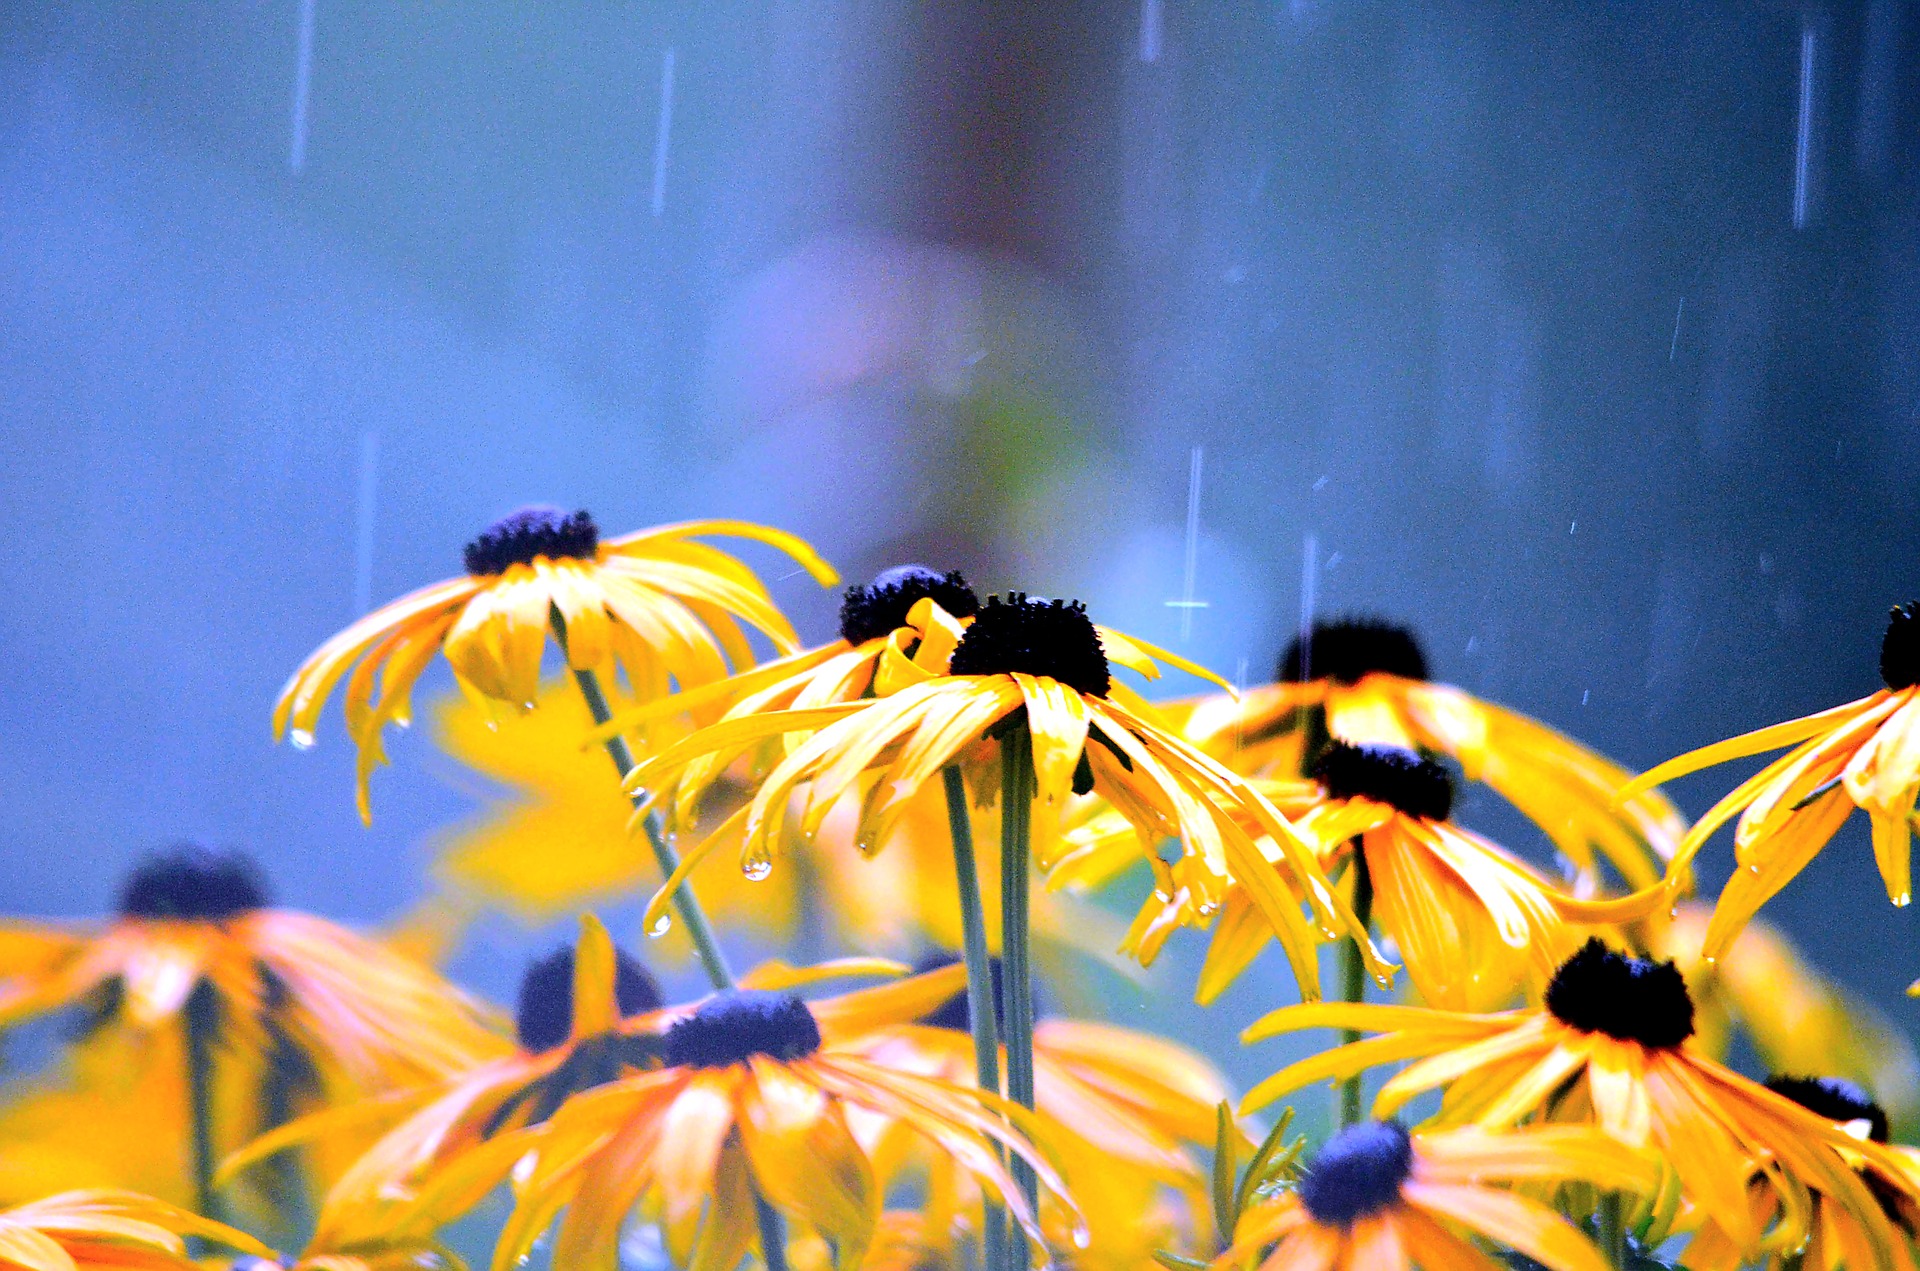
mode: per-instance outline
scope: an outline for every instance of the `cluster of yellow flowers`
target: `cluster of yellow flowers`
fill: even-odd
[[[695,522],[604,540],[589,514],[530,507],[501,520],[466,547],[466,572],[373,612],[321,646],[286,684],[274,730],[305,747],[340,683],[364,818],[387,724],[409,723],[414,683],[442,653],[462,693],[435,712],[442,745],[520,794],[444,843],[445,914],[494,905],[535,919],[578,913],[578,940],[528,967],[511,1018],[453,988],[406,939],[379,941],[276,907],[247,859],[186,846],[152,855],[130,873],[114,920],[85,930],[25,922],[0,925],[0,1028],[67,1016],[63,1071],[16,1085],[0,1119],[1,1263],[41,1271],[248,1262],[354,1271],[444,1265],[490,1214],[493,1267],[819,1268],[1456,1270],[1759,1266],[1913,1270],[1920,1219],[1920,1152],[1889,1141],[1915,1089],[1912,1047],[1815,975],[1754,914],[1863,808],[1891,899],[1905,905],[1920,766],[1920,607],[1893,611],[1874,695],[1683,756],[1638,777],[1537,722],[1433,681],[1411,635],[1377,621],[1322,622],[1288,648],[1272,684],[1239,692],[1177,656],[1094,622],[1078,602],[976,593],[959,574],[906,565],[844,591],[838,640],[806,649],[750,568],[702,539],[733,536],[780,548],[825,586],[834,572],[797,538],[743,522]],[[1033,961],[1113,952],[1149,964],[1183,928],[1206,934],[1195,999],[1210,1003],[1275,942],[1299,992],[1242,1036],[1341,1029],[1343,1041],[1280,1069],[1236,1102],[1211,1064],[1181,1044],[1107,1023],[1038,1015]],[[712,991],[675,1004],[584,906],[644,894],[646,930],[687,943]],[[1495,791],[1540,829],[1564,868],[1559,878],[1451,820],[1457,776]],[[1679,772],[1785,748],[1691,829],[1656,787]],[[734,972],[721,934],[766,945],[803,924],[847,956]],[[1322,1081],[1342,1084],[1338,1127],[1311,1151],[1277,1100]],[[1734,877],[1712,906],[1685,900],[1696,852],[1736,815]],[[1150,704],[1117,671],[1155,680],[1166,666],[1215,680],[1217,696]],[[1145,874],[1151,885],[1129,924],[1091,898]],[[1736,1033],[1775,1074],[1762,1084],[1722,1064]],[[542,679],[551,645],[566,674]]]

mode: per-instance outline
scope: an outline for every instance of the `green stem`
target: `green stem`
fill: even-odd
[[[976,1061],[976,1076],[979,1089],[996,1094],[1001,1090],[999,1071],[999,1042],[993,977],[966,790],[960,768],[949,764],[942,772],[954,859],[963,937],[963,953],[967,974],[968,1007]],[[988,1200],[983,1202],[982,1254],[986,1271],[1000,1271],[1007,1263],[1008,1235],[1004,1210]]]
[[[201,979],[190,992],[182,1012],[185,1035],[185,1052],[191,1138],[191,1163],[196,1211],[204,1217],[221,1220],[222,1208],[214,1187],[215,1149],[213,1129],[213,1051],[219,1020],[219,1003],[216,990],[209,980]]]
[[[1359,1003],[1364,999],[1367,974],[1361,943],[1370,930],[1373,893],[1369,871],[1360,839],[1356,837],[1351,843],[1352,907],[1360,926],[1360,936],[1348,940],[1342,947],[1342,995],[1345,1002]],[[1341,1095],[1340,1124],[1343,1128],[1362,1120],[1362,1078],[1357,1072],[1343,1084]],[[1351,1043],[1359,1040],[1362,1035],[1358,1030],[1343,1030],[1343,1042]]]
[[[1035,782],[1029,731],[1023,721],[1007,729],[1001,740],[1002,776],[1001,828],[1002,920],[1002,993],[1007,1052],[1007,1098],[1027,1109],[1034,1107],[1032,978],[1029,957],[1029,889],[1030,823]],[[1011,1164],[1012,1175],[1031,1205],[1037,1210],[1039,1185],[1030,1165],[1016,1157]],[[1014,1242],[1022,1248],[1011,1261],[1026,1266],[1024,1242]]]
[[[678,888],[672,901],[712,986],[718,991],[734,987],[734,978],[689,881]],[[656,810],[649,810],[643,819],[650,846],[664,878],[670,878],[681,863]],[[596,725],[603,726],[612,720],[612,712],[596,673],[591,669],[574,668],[573,677]],[[606,739],[605,748],[623,783],[637,764],[625,736],[615,733]],[[554,629],[564,652],[565,646],[564,625],[556,611],[553,615]],[[646,801],[645,791],[635,790],[630,795],[636,809]]]
[[[1618,1192],[1609,1192],[1602,1197],[1599,1204],[1598,1219],[1601,1251],[1611,1267],[1624,1271],[1627,1265],[1626,1229],[1623,1198]]]

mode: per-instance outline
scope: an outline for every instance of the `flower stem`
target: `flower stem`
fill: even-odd
[[[966,790],[961,770],[950,764],[942,772],[954,859],[963,936],[963,952],[967,975],[968,1008],[976,1060],[976,1076],[979,1089],[992,1093],[1000,1092],[998,1028],[994,984]],[[1004,1211],[989,1200],[983,1202],[982,1254],[986,1271],[1001,1271],[1006,1266],[1008,1233]]]
[[[1007,729],[1001,740],[1002,775],[1001,830],[1003,1015],[1006,1038],[1007,1098],[1028,1110],[1034,1107],[1032,982],[1029,955],[1030,926],[1029,911],[1030,822],[1035,781],[1029,733],[1024,721]],[[1031,1206],[1038,1207],[1038,1183],[1031,1166],[1017,1158],[1012,1161],[1012,1173]],[[1023,1253],[1011,1260],[1023,1266],[1026,1261]]]
[[[1370,874],[1361,841],[1357,836],[1351,843],[1352,907],[1361,931],[1342,946],[1343,1001],[1357,1003],[1365,999],[1366,969],[1360,941],[1366,938],[1370,930],[1373,895]],[[1340,1125],[1344,1128],[1362,1120],[1362,1078],[1357,1072],[1343,1084],[1341,1094]],[[1347,1043],[1358,1041],[1362,1035],[1358,1030],[1343,1030],[1343,1041]]]
[[[1601,1250],[1609,1265],[1621,1271],[1625,1271],[1627,1263],[1627,1249],[1623,1197],[1618,1192],[1608,1192],[1599,1201],[1598,1221]]]
[[[689,881],[676,890],[672,901],[709,980],[716,991],[734,987],[733,976]],[[670,878],[680,863],[657,811],[650,810],[644,818],[645,831],[663,878]],[[596,725],[604,725],[612,719],[612,712],[596,673],[591,669],[574,668],[573,677]],[[604,746],[623,782],[637,764],[625,736],[616,734],[608,737]],[[564,651],[565,645],[564,625],[556,612],[553,616],[554,629]],[[634,791],[631,797],[636,808],[646,801],[645,791]]]
[[[220,1221],[222,1208],[213,1184],[215,1162],[212,1077],[213,1051],[218,1024],[219,1004],[217,993],[210,981],[201,979],[187,997],[182,1013],[185,1040],[185,1054],[191,1138],[190,1146],[195,1208],[201,1216]]]

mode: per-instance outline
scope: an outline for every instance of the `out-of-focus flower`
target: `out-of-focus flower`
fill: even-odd
[[[1495,1130],[1529,1120],[1591,1123],[1631,1148],[1655,1150],[1677,1177],[1688,1201],[1717,1222],[1745,1256],[1798,1246],[1807,1236],[1807,1189],[1816,1188],[1858,1220],[1879,1265],[1892,1265],[1902,1238],[1854,1167],[1861,1158],[1877,1162],[1886,1151],[1704,1056],[1691,1043],[1694,1008],[1678,968],[1613,952],[1595,939],[1556,972],[1543,1007],[1481,1015],[1381,1004],[1307,1004],[1275,1011],[1243,1034],[1248,1042],[1312,1026],[1346,1028],[1380,1034],[1301,1060],[1260,1083],[1242,1104],[1254,1108],[1319,1079],[1346,1079],[1378,1064],[1415,1060],[1380,1088],[1374,1114],[1388,1115],[1421,1093],[1446,1087],[1441,1119]],[[1747,1188],[1756,1173],[1777,1199],[1782,1220],[1769,1230],[1754,1222]]]
[[[612,1029],[625,1046],[649,1049],[658,1065],[569,1095],[543,1121],[516,1123],[437,1161],[414,1154],[415,1170],[343,1180],[330,1197],[320,1227],[339,1247],[417,1241],[471,1206],[512,1175],[516,1205],[495,1247],[495,1268],[513,1267],[564,1209],[552,1250],[556,1265],[604,1265],[614,1254],[623,1222],[635,1210],[660,1224],[674,1265],[732,1267],[758,1240],[754,1195],[831,1241],[843,1266],[858,1266],[875,1232],[883,1184],[847,1124],[855,1107],[907,1125],[954,1158],[1013,1212],[1036,1240],[1040,1232],[999,1155],[1003,1149],[1028,1162],[1055,1192],[1062,1184],[1020,1131],[1001,1118],[1035,1128],[1030,1116],[995,1097],[878,1065],[857,1053],[868,1033],[921,1015],[958,991],[963,972],[957,967],[813,1002],[780,989],[744,987],[619,1022]],[[814,977],[773,965],[743,978],[742,984],[794,984]]]
[[[1764,1265],[1771,1271],[1785,1271],[1792,1266],[1827,1271],[1874,1266],[1875,1252],[1872,1239],[1849,1209],[1829,1202],[1823,1190],[1809,1188],[1808,1242],[1804,1249],[1772,1251]],[[1885,1145],[1888,1134],[1887,1114],[1857,1086],[1838,1078],[1773,1078],[1766,1086],[1864,1140]],[[1859,1162],[1863,1180],[1910,1239],[1915,1234],[1920,1208],[1915,1202],[1911,1149],[1893,1149],[1880,1159]],[[1748,1260],[1711,1213],[1703,1214],[1683,1256],[1689,1271],[1735,1271]],[[1763,1228],[1779,1220],[1777,1194],[1760,1184],[1749,1188],[1752,1222]],[[1895,1248],[1901,1259],[1894,1265],[1907,1271],[1914,1265],[1905,1242]]]
[[[1659,1170],[1651,1160],[1588,1128],[1551,1125],[1497,1135],[1473,1128],[1412,1132],[1395,1121],[1363,1121],[1339,1131],[1310,1162],[1298,1188],[1250,1208],[1240,1216],[1233,1245],[1213,1263],[1221,1271],[1258,1264],[1262,1271],[1390,1271],[1393,1267],[1474,1268],[1494,1266],[1475,1242],[1476,1238],[1517,1252],[1554,1271],[1608,1271],[1608,1260],[1589,1240],[1545,1204],[1496,1183],[1544,1184],[1585,1183],[1615,1192],[1646,1193],[1656,1185]]]
[[[337,1250],[419,1245],[457,1211],[439,1209],[412,1214],[413,1225],[391,1226],[393,1196],[405,1193],[420,1176],[459,1167],[461,1160],[484,1159],[496,1140],[518,1141],[512,1132],[544,1123],[568,1097],[660,1064],[656,1039],[627,1031],[623,1023],[661,1008],[659,988],[641,965],[616,949],[601,922],[583,914],[578,942],[534,963],[521,980],[516,1020],[517,1049],[434,1083],[393,1093],[387,1097],[312,1114],[263,1137],[223,1164],[228,1174],[279,1151],[377,1127],[380,1135],[332,1187],[315,1234],[317,1246]]]
[[[344,707],[348,732],[358,748],[357,796],[362,818],[370,821],[367,779],[386,760],[381,739],[384,725],[409,723],[411,688],[437,652],[444,652],[461,688],[483,697],[530,709],[537,699],[543,653],[557,614],[568,664],[578,670],[623,671],[634,695],[643,699],[717,680],[755,660],[742,623],[763,633],[782,654],[796,650],[799,641],[757,577],[735,557],[693,539],[720,534],[765,542],[788,553],[825,586],[837,576],[802,540],[776,530],[736,521],[701,521],[654,528],[603,541],[590,514],[537,506],[520,509],[493,525],[465,547],[466,576],[433,584],[365,616],[320,646],[290,677],[274,708],[273,733],[310,745],[316,721],[333,687],[350,670]]]
[[[213,1153],[231,1149],[303,1111],[350,1101],[366,1093],[413,1086],[470,1067],[504,1047],[484,1010],[426,968],[315,916],[268,907],[263,883],[247,859],[187,846],[156,855],[135,869],[123,890],[118,918],[92,931],[17,922],[0,929],[0,1027],[67,1007],[80,1008],[88,1038],[78,1076],[112,1078],[112,1086],[51,1094],[54,1105],[77,1113],[59,1132],[109,1143],[135,1126],[146,1126],[154,1158],[164,1160],[191,1140],[192,1082],[203,1078]],[[101,1072],[101,1058],[134,1066],[118,1073]],[[104,1125],[119,1109],[134,1118],[130,1124]],[[96,1156],[84,1143],[67,1161]]]
[[[1516,856],[1449,821],[1453,786],[1445,768],[1410,751],[1383,745],[1352,745],[1336,740],[1327,745],[1315,767],[1319,786],[1288,789],[1283,809],[1330,873],[1344,863],[1346,888],[1365,893],[1372,917],[1398,947],[1416,990],[1431,1004],[1455,1010],[1490,1009],[1509,1004],[1523,989],[1537,993],[1583,938],[1568,919],[1600,921],[1605,907],[1566,896]],[[1183,861],[1169,867],[1156,863],[1162,884],[1145,902],[1129,936],[1129,947],[1147,961],[1177,925],[1215,926],[1197,992],[1200,1001],[1210,1001],[1248,965],[1268,941],[1268,928],[1254,919],[1246,897],[1230,889],[1216,921],[1193,901]],[[1359,910],[1363,896],[1355,894],[1350,901]]]
[[[0,1212],[0,1261],[19,1271],[193,1271],[197,1264],[186,1252],[183,1235],[199,1237],[259,1258],[272,1259],[272,1252],[246,1233],[128,1190],[91,1189],[68,1191]]]
[[[1765,1066],[1774,1072],[1835,1074],[1871,1089],[1897,1122],[1912,1114],[1920,1087],[1920,1065],[1912,1042],[1879,1013],[1812,968],[1778,930],[1759,919],[1746,926],[1723,958],[1709,963],[1699,953],[1711,909],[1695,901],[1681,906],[1672,920],[1656,934],[1652,955],[1673,960],[1683,973],[1696,1006],[1696,1044],[1707,1054],[1724,1059],[1737,1032],[1744,1033]]]
[[[1279,662],[1275,683],[1248,690],[1238,698],[1210,697],[1183,707],[1187,737],[1240,773],[1281,778],[1303,778],[1325,737],[1355,744],[1382,744],[1446,754],[1459,762],[1467,778],[1490,787],[1531,819],[1578,870],[1585,893],[1601,889],[1600,858],[1607,860],[1630,888],[1644,887],[1660,876],[1661,862],[1673,855],[1686,824],[1669,801],[1653,790],[1618,799],[1630,772],[1533,719],[1427,679],[1427,661],[1410,631],[1377,621],[1348,619],[1315,623],[1305,644],[1296,636]]]
[[[1004,729],[1023,726],[1031,738],[1039,814],[1031,822],[1036,861],[1045,869],[1057,854],[1065,811],[1073,796],[1096,792],[1129,820],[1144,856],[1166,838],[1178,838],[1195,865],[1192,880],[1197,905],[1219,904],[1232,881],[1240,880],[1286,950],[1304,994],[1317,993],[1317,940],[1357,928],[1351,912],[1334,893],[1313,853],[1290,824],[1253,788],[1161,726],[1155,710],[1111,678],[1110,660],[1147,675],[1157,674],[1156,661],[1196,669],[1172,655],[1093,624],[1079,605],[1016,595],[991,598],[957,640],[945,665],[909,664],[922,677],[874,700],[737,717],[706,728],[642,764],[629,781],[685,803],[698,794],[689,766],[704,758],[712,773],[754,745],[792,733],[810,733],[773,769],[742,813],[743,867],[754,877],[770,871],[772,855],[783,846],[792,798],[803,784],[799,836],[813,835],[839,799],[858,789],[863,800],[855,843],[879,852],[921,788],[950,764],[979,780],[995,766]],[[1277,843],[1279,863],[1267,861],[1242,819]],[[716,834],[682,862],[689,870],[721,840]],[[1320,930],[1300,912],[1303,896]]]
[[[1673,779],[1729,760],[1794,747],[1727,794],[1684,835],[1669,867],[1669,888],[1712,834],[1736,815],[1734,872],[1719,897],[1704,937],[1703,955],[1719,959],[1756,911],[1813,860],[1856,807],[1869,813],[1875,858],[1891,902],[1902,907],[1911,901],[1911,839],[1916,797],[1920,792],[1920,600],[1893,609],[1882,643],[1879,669],[1886,687],[1854,702],[1731,738],[1672,758],[1634,779],[1622,794],[1628,798]],[[1649,889],[1658,905],[1661,888]]]
[[[1192,1147],[1215,1142],[1217,1109],[1228,1096],[1223,1078],[1202,1056],[1164,1039],[1105,1023],[1041,1017],[1034,1029],[1035,1109],[1063,1131],[1048,1140],[1077,1207],[1084,1213],[1091,1241],[1083,1248],[1066,1238],[1078,1215],[1043,1197],[1042,1224],[1073,1266],[1127,1270],[1142,1265],[1158,1249],[1194,1246],[1196,1225],[1208,1211],[1207,1180]],[[952,1159],[925,1150],[903,1127],[870,1114],[849,1117],[856,1135],[868,1146],[883,1177],[906,1171],[926,1177],[924,1209],[931,1232],[977,1230],[981,1197]],[[860,1046],[860,1053],[882,1066],[968,1087],[977,1084],[967,996],[962,991],[916,1022],[874,1032]]]

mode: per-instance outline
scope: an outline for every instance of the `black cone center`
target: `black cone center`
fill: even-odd
[[[1382,673],[1421,681],[1428,677],[1428,664],[1414,635],[1404,627],[1370,618],[1347,618],[1313,623],[1304,642],[1298,635],[1291,640],[1277,665],[1276,679],[1283,682],[1300,682],[1311,679],[1328,679],[1350,686],[1369,674]]]
[[[574,1009],[575,949],[566,945],[530,965],[520,984],[516,1018],[516,1035],[521,1047],[529,1053],[538,1053],[563,1044],[571,1037]],[[624,1018],[654,1010],[664,1003],[657,983],[642,965],[623,951],[616,951],[615,995],[618,1012]]]
[[[1105,697],[1111,686],[1110,670],[1100,638],[1082,603],[1032,598],[1017,592],[1004,597],[991,596],[957,645],[949,666],[954,675],[992,675],[1018,672],[1053,679],[1087,696]]]
[[[598,529],[591,515],[585,509],[569,514],[551,505],[532,505],[520,509],[497,521],[464,547],[464,563],[468,574],[483,577],[498,575],[514,564],[531,564],[537,557],[593,559],[598,548]]]
[[[1387,804],[1407,815],[1436,821],[1445,820],[1450,813],[1453,796],[1452,777],[1442,765],[1403,748],[1374,744],[1354,745],[1333,740],[1315,764],[1312,774],[1326,789],[1331,797],[1343,799],[1363,797]]]
[[[1608,949],[1598,938],[1592,938],[1557,970],[1546,992],[1546,1007],[1555,1017],[1571,1027],[1658,1049],[1677,1047],[1694,1033],[1694,1007],[1682,975],[1674,963],[1633,957]]]
[[[979,599],[959,570],[941,574],[921,565],[901,565],[882,571],[868,584],[848,587],[843,595],[839,625],[841,637],[856,645],[887,635],[905,623],[909,611],[921,598],[930,597],[955,619],[974,616],[979,610]]]
[[[1880,670],[1883,680],[1889,688],[1898,691],[1920,684],[1920,600],[1893,607],[1881,647]]]
[[[263,907],[269,902],[264,881],[252,859],[238,852],[217,852],[195,844],[182,844],[153,854],[135,868],[122,888],[119,912],[133,918],[219,922]]]
[[[1889,1140],[1890,1125],[1888,1115],[1863,1088],[1850,1081],[1835,1077],[1807,1077],[1773,1076],[1765,1083],[1768,1088],[1822,1117],[1844,1124],[1857,1121],[1867,1121],[1871,1141],[1884,1143]]]
[[[720,991],[701,1004],[693,1013],[674,1022],[665,1036],[664,1057],[669,1065],[714,1068],[738,1065],[757,1054],[783,1061],[801,1058],[818,1051],[822,1041],[817,1022],[803,999],[788,993],[736,989]]]
[[[1413,1157],[1408,1130],[1398,1122],[1363,1121],[1345,1128],[1329,1139],[1306,1169],[1299,1185],[1300,1198],[1313,1218],[1323,1225],[1343,1227],[1392,1205],[1400,1196],[1401,1188],[1411,1173]]]

